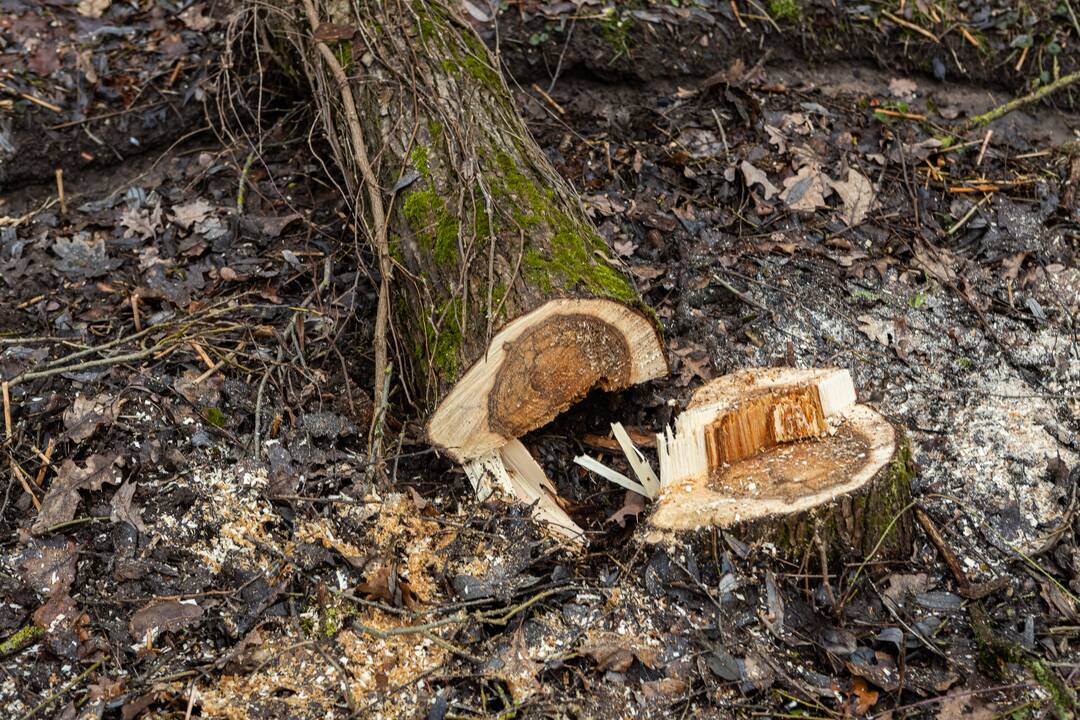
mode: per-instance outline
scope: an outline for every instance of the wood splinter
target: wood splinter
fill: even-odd
[[[905,512],[910,496],[911,461],[907,445],[884,416],[858,403],[848,370],[748,369],[715,380],[696,391],[686,411],[658,439],[661,493],[651,517],[649,540],[657,542],[676,532],[712,527],[737,528],[745,540],[771,543],[783,556],[798,557],[823,545],[830,554],[854,553],[865,557],[876,551],[894,558],[908,551],[913,530]]]

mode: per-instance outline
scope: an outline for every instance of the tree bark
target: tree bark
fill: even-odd
[[[459,461],[474,459],[551,420],[594,387],[617,389],[667,373],[656,317],[643,305],[629,278],[610,261],[607,247],[586,216],[577,197],[533,140],[516,110],[495,60],[475,33],[437,0],[305,0],[299,5],[280,3],[270,12],[274,35],[287,37],[301,57],[326,136],[365,235],[386,252],[384,270],[394,267],[390,299],[391,338],[408,401],[426,418],[429,439]]]

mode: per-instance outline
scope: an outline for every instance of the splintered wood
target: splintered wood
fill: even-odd
[[[782,443],[825,435],[827,428],[816,385],[803,385],[776,393],[764,392],[746,400],[705,427],[705,444],[709,468],[714,468],[724,463],[732,463]]]
[[[853,384],[848,370],[802,370],[773,368],[741,371],[718,379],[696,391],[686,411],[658,439],[661,493],[650,523],[657,529],[689,529],[711,525],[725,526],[759,517],[788,514],[811,508],[866,485],[893,456],[896,445],[893,427],[872,409],[856,404]]]

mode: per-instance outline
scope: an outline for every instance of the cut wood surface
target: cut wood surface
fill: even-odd
[[[299,52],[348,196],[357,200],[358,226],[377,251],[382,236],[394,270],[390,291],[391,337],[403,382],[401,399],[426,421],[428,439],[461,463],[483,457],[549,421],[596,388],[614,391],[668,372],[656,318],[642,303],[628,276],[611,262],[607,246],[584,213],[578,198],[535,143],[518,114],[497,63],[477,35],[441,1],[305,0],[299,5],[278,2],[271,25],[290,39]],[[370,199],[359,146],[365,147],[382,193],[380,202]],[[385,206],[385,228],[380,228],[379,204]]]
[[[663,539],[665,533],[711,527],[738,528],[746,538],[770,542],[793,556],[807,550],[812,539],[830,546],[830,551],[868,552],[883,548],[891,553],[903,552],[910,539],[910,521],[900,516],[909,500],[911,466],[908,450],[889,421],[868,406],[856,404],[853,384],[847,370],[760,369],[742,371],[720,378],[699,389],[672,429],[659,436],[661,494],[650,522],[652,540]]]

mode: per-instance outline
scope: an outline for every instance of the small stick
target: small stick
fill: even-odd
[[[994,130],[988,129],[981,146],[976,163],[976,167],[980,167],[983,160],[989,143],[993,135]]]
[[[170,88],[176,81],[180,73],[184,66],[183,60],[178,60],[176,65],[166,83],[166,88]]]
[[[1013,111],[1037,102],[1049,95],[1080,80],[1080,70],[1077,70],[1041,87],[1026,95],[1007,102],[982,114],[972,117],[960,126],[959,133],[967,132],[987,125]]]
[[[724,125],[715,108],[714,107],[711,111],[719,131],[724,149],[726,157],[730,155],[730,150],[726,136]]]
[[[743,20],[737,6],[736,0],[730,0],[730,5],[732,9],[734,15],[741,28],[744,30],[748,30],[747,26]]]
[[[963,26],[959,26],[959,30],[964,39],[972,45],[978,50],[981,46],[977,38],[975,38],[967,28]]]
[[[918,33],[926,37],[935,43],[939,43],[938,38],[930,31],[895,15],[887,10],[882,10],[882,15],[898,25]]]
[[[189,343],[204,363],[209,369],[213,369],[215,367],[215,363],[201,346],[193,340]]]
[[[9,465],[14,476],[18,479],[24,490],[31,498],[36,510],[40,512],[41,504],[33,491],[27,478],[11,452],[11,443],[13,436],[10,402],[9,383],[5,380],[0,386],[0,394],[2,394],[5,429],[5,437],[8,447]]]
[[[62,108],[52,103],[35,97],[26,93],[21,92],[5,84],[0,83],[0,87],[26,100],[51,111],[58,114],[62,114]]]
[[[58,197],[62,214],[67,214],[66,198],[65,194],[62,168],[56,168],[55,175]]]
[[[47,469],[52,465],[51,460],[56,444],[55,438],[51,438],[43,455],[36,447],[32,448],[43,460],[42,464],[35,479],[35,485],[40,488],[42,486]]]
[[[970,581],[956,556],[948,546],[937,527],[923,509],[916,506],[913,511],[916,518],[933,544],[941,555],[945,563],[961,588],[969,587]]]
[[[1014,68],[1015,72],[1020,72],[1027,58],[1029,51],[1030,45],[1023,48],[1020,56]]]
[[[565,115],[565,109],[558,103],[545,91],[535,83],[533,83],[531,88],[538,93],[561,115]]]
[[[133,321],[136,332],[141,332],[142,330],[141,320],[139,308],[139,296],[137,292],[135,292],[130,295],[130,304],[133,316]]]
[[[988,193],[978,202],[973,205],[962,218],[961,218],[951,227],[947,230],[947,234],[950,235],[954,234],[969,221],[981,205],[983,205],[991,197]]]
[[[216,363],[193,381],[193,384],[199,384],[214,374],[223,367],[229,364],[243,348],[245,344],[241,342],[238,347],[229,353],[220,361]]]
[[[923,121],[927,120],[927,116],[924,114],[906,112],[879,108],[873,110],[874,114],[916,121]]]

